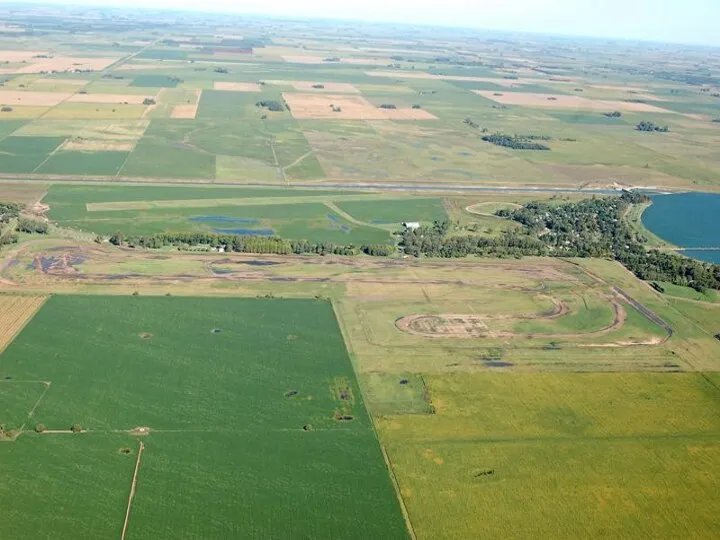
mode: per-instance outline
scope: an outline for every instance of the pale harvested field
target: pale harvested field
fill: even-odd
[[[12,91],[0,91],[0,104],[5,105],[18,105],[41,106],[55,106],[69,98],[72,94],[68,93],[56,92]]]
[[[63,147],[63,150],[94,151],[125,151],[129,152],[135,149],[135,141],[123,141],[94,139],[81,139],[77,138],[67,141]]]
[[[172,110],[170,116],[171,118],[180,119],[194,119],[196,115],[202,93],[202,89],[196,89],[195,103],[176,105]]]
[[[143,95],[123,94],[105,94],[89,93],[87,94],[75,94],[68,98],[67,102],[78,103],[92,103],[115,104],[126,104],[141,105],[146,97],[156,97],[152,95],[145,96]]]
[[[0,62],[20,62],[28,60],[31,60],[34,56],[47,54],[47,51],[36,51],[14,50],[0,50]]]
[[[214,89],[219,90],[241,92],[260,92],[261,88],[259,84],[255,83],[232,82],[220,81],[216,81],[214,84]]]
[[[375,107],[363,97],[357,96],[322,94],[283,93],[283,97],[290,107],[293,117],[297,119],[334,119],[367,120],[387,120],[382,110]],[[342,109],[338,112],[333,112],[333,106]]]
[[[362,93],[370,93],[374,92],[379,93],[400,93],[415,94],[416,91],[407,86],[388,84],[364,84],[355,86]]]
[[[360,92],[354,85],[347,83],[315,82],[307,81],[294,81],[290,83],[297,91],[305,92],[334,93],[332,92],[340,93],[359,94]],[[317,85],[321,85],[325,88],[313,88]]]
[[[0,352],[4,349],[44,303],[47,297],[43,296],[0,296]]]
[[[170,115],[170,118],[177,119],[193,119],[196,117],[198,106],[197,104],[189,104],[185,105],[178,105],[173,108]]]
[[[633,103],[624,101],[608,100],[593,100],[579,96],[546,94],[540,93],[522,93],[518,92],[502,93],[490,91],[472,90],[476,94],[501,104],[509,105],[544,108],[602,110],[600,111],[615,110],[633,112],[645,112],[672,113],[672,111],[644,103]]]
[[[409,108],[400,108],[396,109],[381,109],[381,112],[390,120],[400,121],[407,120],[405,121],[420,120],[439,120],[436,116],[426,110]]]
[[[0,69],[0,73],[19,73],[23,74],[53,72],[72,72],[78,70],[87,71],[85,70],[100,71],[119,59],[117,58],[89,58],[67,57],[57,57],[53,58],[33,59],[38,61],[31,62],[19,69]]]

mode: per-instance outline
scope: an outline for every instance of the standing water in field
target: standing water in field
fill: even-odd
[[[720,248],[720,194],[702,193],[679,193],[681,194],[657,195],[652,196],[652,205],[643,213],[642,220],[645,227],[664,240],[681,247],[689,248],[682,253],[696,259],[720,264],[720,251],[706,251],[691,248]]]

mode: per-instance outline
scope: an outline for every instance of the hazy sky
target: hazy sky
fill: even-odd
[[[49,0],[58,3],[79,3],[98,6],[120,5],[125,7],[136,6],[276,15],[294,17],[298,16],[412,23],[549,33],[720,45],[720,0],[417,0],[182,0],[78,0],[67,2],[60,0]]]

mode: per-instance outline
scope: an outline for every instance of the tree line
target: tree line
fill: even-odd
[[[395,245],[376,244],[356,246],[351,244],[341,245],[328,242],[313,242],[306,240],[290,240],[272,236],[251,236],[200,232],[178,233],[160,233],[148,235],[125,236],[122,232],[116,232],[109,240],[112,245],[156,249],[171,246],[181,249],[188,249],[198,246],[206,246],[210,248],[229,252],[284,255],[295,254],[339,255],[351,256],[361,253],[374,256],[389,256],[395,254]]]

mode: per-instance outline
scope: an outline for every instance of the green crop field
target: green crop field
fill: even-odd
[[[129,156],[129,152],[107,151],[92,152],[70,151],[61,151],[52,156],[40,166],[36,172],[62,175],[115,176]]]
[[[5,514],[0,527],[2,537],[16,537],[22,530],[79,538],[105,537],[120,533],[140,440],[145,444],[127,537],[256,536],[405,538],[407,534],[396,496],[330,305],[321,301],[230,299],[54,296],[0,357],[0,389],[22,387],[10,395],[13,407],[7,411],[9,427],[26,429],[15,442],[0,443],[6,478],[0,490],[4,508],[12,498],[14,511]],[[42,506],[48,510],[66,504],[61,514],[32,510],[42,501],[56,501]],[[150,435],[132,436],[128,430],[147,425]],[[52,433],[82,424],[83,434]],[[30,431],[37,424],[44,424],[49,431],[41,435]],[[91,494],[92,503],[80,509]]]

